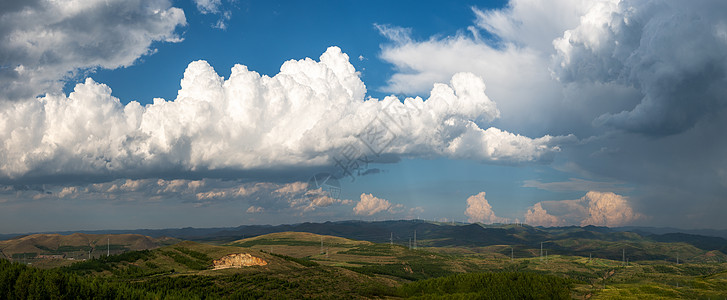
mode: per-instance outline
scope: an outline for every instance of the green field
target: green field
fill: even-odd
[[[707,259],[720,253],[705,256],[703,251],[689,245],[675,244],[577,240],[555,243],[553,247],[577,246],[592,247],[594,243],[619,243],[632,246],[628,251],[637,257],[650,257],[657,251],[677,250],[684,258],[693,253],[692,259],[680,264],[667,260],[635,260],[625,264],[621,261],[601,257],[557,254],[539,257],[539,249],[525,246],[494,245],[483,247],[448,246],[413,249],[404,246],[351,240],[338,237],[288,232],[260,236],[217,245],[187,241],[151,250],[134,251],[77,262],[64,266],[43,269],[3,260],[0,264],[0,299],[24,299],[39,294],[87,298],[92,297],[128,299],[171,299],[218,298],[241,299],[254,298],[285,299],[320,298],[325,299],[358,298],[466,299],[499,296],[516,299],[539,299],[686,298],[719,299],[727,297],[727,262]],[[213,270],[213,260],[235,253],[247,253],[265,261],[267,265]],[[551,253],[558,253],[558,249],[548,248]]]

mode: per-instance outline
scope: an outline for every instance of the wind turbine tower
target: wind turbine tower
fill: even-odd
[[[548,253],[546,249],[545,251],[545,259],[546,265],[548,262]]]
[[[542,261],[543,258],[543,242],[541,242],[540,245],[540,257]]]
[[[417,248],[416,237],[416,230],[414,230],[414,241],[413,248],[415,249]]]

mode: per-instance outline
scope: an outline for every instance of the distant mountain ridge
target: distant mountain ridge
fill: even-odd
[[[624,227],[616,227],[612,229],[622,231],[639,232],[655,234],[681,233],[714,237],[719,237],[727,239],[727,230],[707,229],[681,229],[669,227],[649,227],[629,226]]]
[[[284,229],[307,228],[319,228],[332,225],[342,226],[361,224],[373,224],[375,228],[377,223],[385,224],[395,222],[410,222],[415,223],[420,222],[434,224],[450,224],[419,220],[373,221],[373,222],[353,220],[316,223],[304,223],[273,225],[243,225],[235,227],[222,227],[200,228],[187,227],[183,228],[149,229],[107,230],[50,231],[19,234],[0,234],[0,241],[31,234],[48,234],[55,233],[65,235],[75,233],[98,234],[139,234],[154,237],[172,237],[184,239],[192,239],[219,236],[230,236],[248,232],[253,235],[258,235],[276,232],[291,231],[301,231],[299,230],[282,230]],[[643,235],[655,234],[660,235],[671,233],[680,233],[727,239],[727,230],[709,229],[681,229],[669,227],[645,227],[635,226],[613,227],[602,227],[590,225],[582,227],[577,226],[555,227],[538,227],[546,230],[564,228],[584,228],[590,231],[611,232],[615,231],[628,232],[634,232]],[[496,227],[500,225],[488,226],[484,227]],[[464,225],[462,222],[456,225]]]
[[[630,227],[613,228],[593,226],[543,227],[534,227],[526,225],[504,224],[486,225],[482,224],[446,223],[417,220],[394,220],[377,222],[359,221],[346,221],[276,225],[249,225],[227,228],[199,228],[120,230],[92,231],[85,233],[110,234],[132,233],[155,237],[164,236],[204,242],[225,243],[245,238],[280,232],[306,232],[380,243],[392,242],[403,246],[415,241],[421,246],[436,247],[446,247],[450,246],[474,248],[501,245],[511,245],[522,253],[532,253],[543,243],[555,254],[559,253],[584,256],[597,255],[614,259],[620,259],[623,251],[628,251],[632,259],[671,259],[679,255],[702,260],[708,251],[717,251],[727,254],[727,238],[675,232],[657,234],[652,232],[663,232],[653,228],[643,227]]]

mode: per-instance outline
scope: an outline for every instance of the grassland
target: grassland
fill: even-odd
[[[727,263],[720,259],[724,254],[718,251],[708,251],[681,243],[655,243],[636,239],[607,241],[575,239],[549,243],[544,250],[551,254],[540,258],[538,248],[519,245],[458,246],[409,248],[401,245],[352,240],[338,237],[296,232],[285,232],[260,236],[217,245],[187,241],[150,250],[134,251],[75,263],[56,270],[84,278],[123,284],[153,294],[156,298],[207,295],[212,298],[424,298],[458,298],[484,297],[482,293],[512,293],[516,299],[526,294],[538,298],[561,298],[565,289],[569,297],[578,299],[721,298],[727,297]],[[268,265],[212,270],[212,261],[232,253],[249,253],[266,261]],[[596,244],[608,248],[609,256],[618,249],[627,249],[630,261],[626,263],[608,257],[561,254],[564,247],[588,249]],[[641,257],[652,258],[655,253],[675,251],[684,259],[678,264],[670,259],[637,259]],[[503,290],[492,288],[470,289],[477,287],[507,284],[522,286],[521,290]],[[461,281],[460,288],[447,293],[444,287]],[[542,287],[545,282],[555,287],[546,294]],[[441,242],[423,240],[420,244],[435,245]]]

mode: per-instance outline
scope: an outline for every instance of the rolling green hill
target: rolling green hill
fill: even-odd
[[[109,254],[119,254],[125,252],[157,248],[163,245],[175,243],[180,240],[172,238],[156,238],[135,234],[91,234],[75,233],[70,235],[50,234],[37,234],[18,237],[0,242],[0,258],[20,260],[53,266],[68,264],[74,261]]]
[[[41,264],[36,260],[15,259],[16,262],[32,262],[31,266],[0,261],[0,299],[29,298],[28,290],[43,293],[81,293],[81,298],[97,295],[102,298],[146,299],[245,298],[283,299],[320,298],[326,299],[361,298],[464,299],[508,294],[515,298],[581,298],[598,299],[621,298],[708,298],[727,297],[727,264],[721,251],[703,249],[684,241],[684,236],[665,236],[678,242],[657,241],[655,237],[626,232],[615,232],[605,228],[568,227],[549,229],[508,225],[495,226],[426,223],[417,225],[417,249],[396,242],[396,238],[382,243],[304,232],[280,232],[234,240],[223,244],[186,241],[144,250],[126,252],[58,266]],[[719,244],[719,240],[710,240],[700,247],[709,248]],[[543,249],[547,254],[540,257],[540,244],[532,241],[544,239]],[[447,230],[453,235],[445,238],[438,236],[440,230]],[[122,241],[124,237],[105,237],[110,241]],[[624,248],[629,263],[621,262]],[[669,258],[679,255],[680,264]],[[50,244],[35,243],[52,250]]]
[[[231,228],[188,228],[149,230],[109,231],[103,233],[136,233],[156,237],[167,236],[208,243],[225,244],[245,238],[280,232],[304,232],[378,243],[388,243],[392,236],[394,244],[407,246],[416,231],[419,246],[432,247],[449,247],[464,248],[475,253],[489,247],[505,245],[515,248],[519,256],[538,255],[541,241],[553,253],[568,255],[594,255],[605,258],[620,259],[624,248],[632,254],[627,254],[631,260],[675,260],[678,254],[681,260],[697,259],[702,260],[706,258],[720,260],[727,249],[727,239],[720,237],[723,231],[689,231],[693,234],[678,233],[679,229],[659,228],[614,228],[591,226],[580,227],[574,226],[546,228],[523,225],[503,224],[486,225],[480,224],[446,223],[417,220],[398,220],[373,222],[361,221],[346,221],[281,225],[248,225]],[[659,243],[680,243],[694,247],[660,245]],[[716,236],[706,236],[694,234],[696,232],[706,232]],[[577,249],[567,246],[578,244]]]
[[[525,225],[503,224],[486,225],[480,224],[446,223],[415,220],[373,222],[350,221],[271,226],[244,226],[209,234],[196,240],[227,243],[245,237],[252,237],[268,233],[292,231],[312,233],[387,244],[392,239],[394,243],[407,247],[416,230],[418,245],[423,247],[454,248],[475,253],[495,248],[504,245],[514,248],[518,256],[539,256],[541,242],[551,254],[588,256],[588,255],[616,260],[621,260],[625,249],[628,260],[663,260],[676,261],[677,256],[683,261],[722,261],[726,259],[727,239],[714,237],[675,233],[661,234],[641,233],[618,230],[606,227],[588,226],[583,227],[575,226],[544,228]]]
[[[374,296],[383,293],[391,293],[393,286],[391,280],[374,278],[343,268],[323,266],[307,259],[300,259],[277,253],[270,253],[250,248],[231,246],[219,246],[187,241],[151,250],[137,251],[80,262],[58,269],[66,273],[85,278],[96,278],[101,280],[125,283],[134,288],[149,291],[162,298],[182,296],[186,297],[237,298],[280,298],[283,294],[286,299]],[[246,253],[264,261],[267,264],[239,268],[213,269],[213,261],[229,255],[238,253]],[[306,238],[297,241],[290,239],[295,244],[305,244]]]

